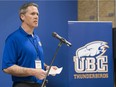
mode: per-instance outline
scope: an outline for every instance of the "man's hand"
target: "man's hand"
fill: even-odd
[[[51,66],[51,69],[57,70],[59,68],[56,66]],[[46,70],[48,70],[50,66],[48,66],[47,65]],[[52,74],[50,75],[55,76],[57,74]]]
[[[52,66],[50,67],[56,70],[59,68],[56,66]],[[49,66],[47,66],[46,69],[47,71],[49,68]]]
[[[46,77],[47,72],[42,69],[33,69],[33,76],[34,76],[39,79],[42,80]]]

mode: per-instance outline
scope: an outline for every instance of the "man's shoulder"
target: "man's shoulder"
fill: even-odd
[[[17,30],[16,30],[9,35],[8,36],[6,39],[6,40],[11,39],[9,40],[17,39],[17,37],[21,36],[19,35],[20,33],[18,28]]]

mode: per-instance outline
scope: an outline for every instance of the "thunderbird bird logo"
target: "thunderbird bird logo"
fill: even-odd
[[[94,41],[92,42],[91,42],[80,48],[76,51],[76,54],[78,57],[79,58],[91,56],[100,56],[104,54],[106,52],[107,48],[109,48],[109,46],[107,44],[107,42],[101,41]]]

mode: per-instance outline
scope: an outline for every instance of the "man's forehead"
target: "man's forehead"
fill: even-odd
[[[27,9],[27,13],[28,11],[31,12],[35,12],[39,13],[38,10],[38,8],[34,6],[29,6]]]

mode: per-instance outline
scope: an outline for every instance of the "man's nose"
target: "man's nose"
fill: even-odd
[[[38,19],[38,15],[35,15],[35,19]]]

